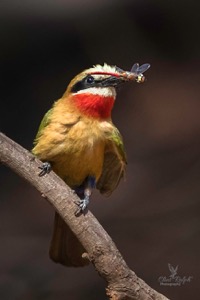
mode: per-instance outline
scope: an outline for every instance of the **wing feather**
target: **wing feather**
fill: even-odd
[[[108,195],[112,193],[114,189],[118,186],[120,180],[125,174],[125,167],[127,163],[123,142],[121,135],[117,129],[117,128],[113,126],[113,130],[112,133],[108,139],[105,150],[104,158],[103,171],[101,176],[97,183],[97,189],[99,189],[102,194],[104,194]]]
[[[51,110],[48,110],[46,114],[44,116],[39,126],[39,128],[36,136],[34,141],[34,145],[36,145],[38,140],[41,135],[44,128],[50,123],[50,119],[52,112],[53,109],[49,109]]]

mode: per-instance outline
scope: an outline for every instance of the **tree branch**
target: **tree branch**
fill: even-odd
[[[88,257],[98,272],[100,276],[106,280],[107,284],[107,294],[111,300],[133,299],[142,300],[167,300],[167,298],[150,287],[131,270],[130,270],[110,237],[90,211],[77,217],[74,214],[77,208],[75,203],[78,199],[72,190],[53,172],[43,177],[38,177],[38,168],[42,163],[29,152],[19,145],[1,133],[0,134],[0,161],[29,182],[49,201],[78,238],[86,250]]]

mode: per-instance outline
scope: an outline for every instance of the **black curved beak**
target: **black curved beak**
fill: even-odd
[[[101,81],[101,86],[104,87],[116,87],[127,81],[127,79],[123,77],[111,76],[107,78],[106,78]]]

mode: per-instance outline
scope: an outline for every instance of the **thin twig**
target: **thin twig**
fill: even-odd
[[[78,199],[72,190],[53,172],[41,178],[38,175],[38,167],[41,166],[41,162],[25,149],[1,133],[0,134],[0,161],[29,182],[49,201],[78,238],[86,250],[88,257],[98,272],[100,276],[106,280],[107,284],[107,294],[111,300],[133,299],[142,300],[167,300],[167,298],[150,287],[131,270],[130,270],[110,237],[89,210],[84,216],[83,214],[76,218],[74,213],[77,208],[75,203]]]

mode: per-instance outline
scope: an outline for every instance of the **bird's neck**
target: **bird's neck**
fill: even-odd
[[[106,119],[110,117],[111,116],[111,112],[114,104],[115,96],[113,95],[104,95],[85,93],[82,93],[78,94],[74,94],[73,96],[73,100],[76,106],[81,112],[82,113],[90,117],[100,119]]]

